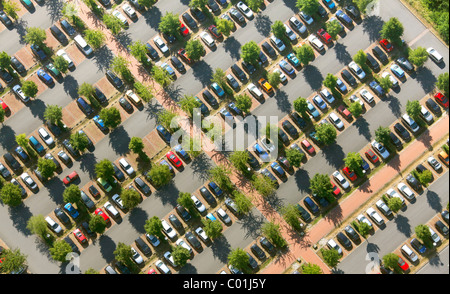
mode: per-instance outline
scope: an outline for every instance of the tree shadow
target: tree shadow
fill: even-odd
[[[347,50],[347,46],[341,43],[336,43],[333,49],[333,50],[335,53],[336,59],[342,64],[348,64],[352,61],[353,61],[352,57]]]
[[[396,117],[400,117],[402,115],[401,106],[400,100],[394,96],[387,94],[384,99],[384,101],[388,103],[388,106],[389,108]]]
[[[156,99],[153,99],[152,102],[147,104],[145,108],[145,112],[147,113],[147,122],[149,119],[153,120],[158,118],[158,113],[162,111],[164,108],[161,104],[160,105]]]
[[[48,181],[45,186],[48,192],[48,194],[53,202],[58,205],[63,205],[64,201],[62,196],[65,189],[66,188],[61,179],[57,177],[53,177],[52,179],[48,180]]]
[[[64,92],[72,98],[75,99],[79,97],[78,91],[79,85],[77,80],[71,75],[67,75],[66,77],[65,75],[63,82],[63,86]]]
[[[372,252],[376,253],[380,252],[380,249],[378,245],[374,243],[367,242],[366,249],[366,250],[368,253],[372,253]]]
[[[331,144],[333,145],[326,146],[321,150],[322,154],[322,155],[329,165],[337,169],[344,164],[344,160],[343,160],[346,156],[341,146],[335,143]]]
[[[332,222],[335,227],[337,227],[340,225],[341,225],[343,218],[342,209],[338,202],[337,205],[330,211],[324,215],[324,219],[329,222]]]
[[[8,210],[11,221],[12,220],[14,228],[19,232],[26,236],[32,236],[31,232],[27,229],[27,224],[29,220],[33,215],[30,210],[29,207],[23,203],[16,207],[9,207]]]
[[[271,27],[273,23],[267,15],[257,14],[255,18],[255,26],[258,32],[265,37],[269,37],[269,36],[271,32]]]
[[[190,263],[186,263],[178,272],[180,274],[198,274],[198,272],[196,268],[191,264]]]
[[[109,144],[117,155],[124,155],[129,152],[129,150],[128,146],[131,139],[130,139],[129,135],[122,125],[119,125],[117,128],[112,131],[109,135]]]
[[[223,47],[224,49],[233,60],[239,60],[240,58],[240,53],[241,43],[234,38],[234,36],[229,36],[223,43]]]
[[[209,172],[208,172],[214,165],[213,163],[205,153],[202,153],[194,159],[190,166],[193,171],[194,176],[203,181],[207,181],[209,177]]]
[[[432,74],[431,70],[426,67],[421,67],[416,70],[416,75],[415,79],[417,80],[424,91],[426,93],[428,93],[434,90],[437,80],[433,73]]]
[[[296,1],[288,0],[283,0],[285,6],[291,9],[294,13],[298,13],[299,11],[297,7],[296,6]]]
[[[310,191],[309,186],[310,188],[310,177],[308,171],[307,171],[304,169],[298,169],[295,173],[294,175],[297,186],[299,191],[309,193]]]
[[[149,216],[146,211],[145,211],[140,207],[135,207],[130,213],[128,219],[130,223],[134,228],[135,230],[141,234],[145,234],[146,232],[144,228],[145,223],[148,218],[149,220]]]
[[[171,205],[169,206],[174,207],[177,205],[177,201],[180,191],[176,186],[173,180],[166,185],[160,188],[154,193],[155,197],[156,198],[157,198],[161,201],[163,205]]]
[[[117,46],[117,49],[122,52],[128,52],[128,46],[132,44],[133,42],[133,41],[130,36],[130,33],[125,31],[122,31],[118,33],[115,37],[119,42],[122,46]]]
[[[28,22],[22,18],[20,18],[15,22],[14,27],[16,29],[17,33],[19,36],[19,44],[23,45],[27,44],[24,39],[24,36],[27,34]]]
[[[38,99],[34,99],[36,100],[32,100],[29,106],[31,113],[33,116],[38,118],[43,121],[44,121],[44,114],[46,107],[45,103],[42,100]]]
[[[211,79],[213,74],[213,70],[209,64],[207,64],[204,60],[200,60],[202,61],[197,62],[195,66],[192,69],[194,78],[199,81],[202,85],[202,87],[207,87],[211,83]]]
[[[371,139],[371,137],[369,125],[367,121],[364,117],[360,116],[353,124],[358,131],[359,135],[362,135],[368,141],[372,140]]]
[[[302,72],[306,82],[307,82],[313,91],[317,91],[322,88],[323,80],[324,80],[323,76],[316,66],[310,64],[304,67]]]
[[[258,210],[254,207],[250,212],[242,217],[238,220],[237,219],[237,223],[241,225],[245,232],[244,236],[242,237],[245,238],[256,239],[261,233],[261,228],[263,224],[267,221],[265,217],[262,214],[258,213],[254,213]]]
[[[97,158],[96,157],[93,153],[86,153],[82,155],[79,160],[80,164],[80,168],[83,172],[87,172],[88,173],[90,178],[94,178],[96,177],[95,166],[93,163],[95,163]]]
[[[411,226],[409,223],[409,219],[404,216],[400,215],[397,215],[394,220],[395,225],[396,223],[397,229],[398,231],[407,237],[410,237],[412,232],[411,230]]]
[[[151,7],[151,8],[146,11],[142,14],[145,20],[146,24],[155,30],[158,31],[160,21],[161,21],[162,14],[158,7],[154,6]]]
[[[369,37],[370,42],[374,42],[378,40],[380,37],[380,32],[384,24],[384,22],[380,16],[375,15],[371,15],[365,17],[362,22],[363,32],[365,32]]]
[[[228,256],[231,252],[232,250],[231,246],[225,236],[222,235],[215,239],[210,248],[214,257],[218,259],[221,262],[226,264],[228,260]]]
[[[426,128],[423,132],[417,139],[417,141],[421,142],[428,150],[428,151],[432,151],[433,149],[433,147],[431,143],[432,142],[432,138],[430,134],[430,132],[428,128]],[[424,126],[421,127],[424,128]]]
[[[114,57],[114,53],[106,46],[102,46],[102,47],[98,49],[95,53],[93,58],[96,65],[99,71],[105,72],[106,70],[110,68],[111,61],[112,61]]]
[[[5,152],[8,150],[12,149],[16,144],[15,137],[15,131],[8,125],[1,124],[3,125],[0,129],[0,145]]]
[[[426,194],[427,202],[431,208],[437,212],[441,212],[443,209],[439,195],[433,191],[429,190],[427,190]]]
[[[50,19],[51,19],[52,23],[58,20],[63,16],[62,11],[62,9],[64,5],[64,1],[58,0],[46,0],[44,5],[46,6],[47,14]]]
[[[98,239],[99,246],[100,248],[100,252],[104,260],[108,263],[115,259],[114,253],[113,253],[116,248],[116,243],[107,235],[101,235]]]
[[[178,103],[183,96],[183,94],[182,96],[184,90],[180,85],[176,85],[173,83],[166,87],[165,89],[166,93],[171,97],[171,99]]]
[[[280,110],[284,113],[288,113],[291,112],[292,108],[292,106],[289,100],[289,97],[287,93],[283,90],[277,90],[274,97],[276,99],[278,108]]]

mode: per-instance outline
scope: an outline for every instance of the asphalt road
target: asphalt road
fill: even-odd
[[[421,268],[416,274],[449,274],[449,248],[448,246],[444,249],[434,257],[430,259],[428,263]]]
[[[366,267],[369,262],[366,258],[367,253],[377,254],[380,261],[384,255],[392,252],[401,245],[414,234],[414,229],[417,225],[426,223],[445,208],[449,200],[448,187],[449,173],[447,171],[421,194],[417,197],[416,202],[412,204],[408,204],[406,210],[402,211],[395,216],[395,218],[387,222],[385,227],[378,230],[371,236],[351,252],[337,267],[334,273],[349,274],[362,274],[366,273]],[[437,264],[433,260],[432,264]]]

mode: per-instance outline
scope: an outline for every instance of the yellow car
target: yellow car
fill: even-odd
[[[273,93],[273,87],[263,78],[261,78],[258,82],[259,86],[268,94],[269,94],[269,95]]]
[[[447,166],[449,166],[449,156],[445,151],[441,151],[438,155],[438,156],[443,163]]]

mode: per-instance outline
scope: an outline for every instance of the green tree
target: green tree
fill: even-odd
[[[280,73],[276,72],[271,72],[267,74],[267,80],[270,85],[275,88],[278,88],[281,82]]]
[[[170,110],[166,109],[165,109],[157,113],[157,122],[162,125],[167,129],[170,130],[175,131],[179,128],[177,127],[173,127],[174,118],[175,120],[178,116],[176,113]]]
[[[89,141],[86,135],[78,132],[75,132],[70,135],[70,139],[69,140],[74,149],[79,151],[82,152],[89,146]]]
[[[323,145],[328,145],[332,144],[335,140],[337,136],[336,128],[331,124],[329,123],[322,123],[324,124],[319,124],[316,128],[316,135],[320,143],[325,144]]]
[[[362,235],[365,239],[369,233],[371,229],[369,225],[367,224],[368,223],[362,222],[358,224],[358,231],[361,235],[361,237]]]
[[[428,59],[428,53],[426,49],[427,48],[421,47],[420,46],[415,49],[410,49],[408,53],[409,53],[409,57],[408,58],[412,64],[413,64],[418,67],[422,67],[427,59]]]
[[[113,253],[116,260],[117,261],[124,263],[125,265],[130,264],[131,259],[133,254],[131,250],[131,246],[129,245],[127,245],[121,242],[120,241],[117,245],[117,246]]]
[[[147,233],[151,235],[157,236],[160,240],[164,240],[165,238],[164,234],[162,233],[162,229],[163,229],[161,221],[157,216],[153,216],[145,222],[144,228],[146,232]]]
[[[431,237],[431,233],[428,226],[423,224],[421,224],[415,227],[415,233],[418,239],[420,239],[428,248],[432,248],[433,246]]]
[[[5,119],[5,114],[6,116],[5,111],[3,108],[0,108],[0,123],[4,124],[3,123]]]
[[[209,219],[202,219],[203,228],[207,236],[212,239],[215,239],[222,235],[222,231],[223,229],[222,225],[219,220],[213,221]]]
[[[401,199],[397,197],[388,198],[386,203],[390,210],[394,212],[395,213],[399,211],[403,206],[403,203]]]
[[[326,249],[322,248],[321,251],[321,253],[326,264],[332,268],[334,268],[338,265],[340,257],[341,257],[337,250],[333,248],[334,249]]]
[[[383,89],[386,93],[387,92],[392,88],[393,84],[389,76],[385,76],[387,77],[380,77],[378,80],[378,81],[380,85]]]
[[[45,41],[47,37],[44,29],[37,27],[29,27],[26,29],[26,33],[24,37],[24,40],[27,44],[32,45],[37,45],[41,47],[43,47]]]
[[[224,35],[228,37],[231,33],[231,32],[235,27],[234,22],[230,21],[226,19],[221,18],[216,21],[216,26],[218,31]]]
[[[393,270],[396,272],[400,272],[400,269],[398,264],[399,256],[393,253],[389,253],[385,255],[384,255],[382,259],[384,266]]]
[[[101,215],[93,215],[89,221],[89,227],[92,231],[97,233],[99,234],[103,234],[104,230],[105,231],[107,224],[106,222]]]
[[[18,13],[21,9],[18,3],[16,2],[10,1],[8,0],[3,2],[3,9],[9,16],[15,20],[17,20],[19,17],[17,13],[17,11]]]
[[[296,149],[292,149],[290,148],[285,150],[286,157],[289,162],[289,163],[298,168],[299,167],[300,167],[302,161],[303,161],[305,154]]]
[[[188,249],[187,249],[180,245],[173,247],[172,255],[175,263],[178,267],[182,267],[186,264],[188,260],[191,256],[191,254]]]
[[[170,12],[166,12],[166,13],[163,17],[162,15],[159,25],[159,30],[164,33],[165,33],[170,36],[180,36],[180,32],[179,32],[181,25],[178,14],[174,14]]]
[[[57,166],[56,165],[52,159],[39,158],[38,161],[38,169],[44,179],[47,179],[53,176],[55,171],[56,171]]]
[[[151,179],[152,184],[157,188],[158,188],[165,185],[169,183],[172,178],[172,174],[168,166],[166,165],[154,165],[151,169],[149,173],[149,175]]]
[[[145,146],[142,139],[139,137],[132,137],[130,140],[130,142],[128,148],[135,153],[138,154],[142,152]]]
[[[90,268],[86,270],[84,274],[100,274],[99,271],[96,270],[92,268]]]
[[[66,73],[68,70],[69,64],[67,60],[62,56],[56,56],[54,59],[53,64],[57,70],[58,70],[63,73]]]
[[[139,82],[135,82],[133,86],[137,93],[141,98],[143,100],[146,102],[150,102],[153,97],[152,90],[151,86],[147,86]]]
[[[288,204],[281,209],[281,213],[285,221],[294,229],[298,231],[302,230],[301,229],[300,220],[299,222],[300,213],[296,207],[292,204]]]
[[[330,35],[333,39],[336,39],[339,33],[341,32],[342,28],[340,22],[336,19],[333,20],[326,23],[326,30]]]
[[[23,148],[26,149],[28,148],[28,138],[27,140],[26,134],[20,134],[15,137],[15,139],[17,144]]]
[[[107,28],[110,29],[113,34],[116,35],[123,29],[125,28],[125,26],[119,18],[111,14],[109,14],[105,13],[103,16],[103,21]]]
[[[100,118],[104,121],[105,126],[112,128],[116,128],[121,123],[121,119],[120,112],[116,107],[111,107],[109,108],[105,108],[101,110],[99,114]]]
[[[393,43],[397,45],[401,45],[401,38],[403,34],[404,30],[402,23],[396,17],[392,17],[386,22],[384,24],[380,33],[382,37],[387,39]]]
[[[140,193],[133,189],[124,189],[122,193],[121,194],[121,198],[123,202],[123,206],[128,209],[132,209],[136,207],[140,202],[141,201],[141,197]]]
[[[158,0],[138,0],[138,4],[139,4],[147,8],[151,8],[157,1]]]
[[[289,39],[288,41],[286,34],[286,29],[284,24],[282,21],[276,20],[271,27],[271,31],[275,37],[287,43],[288,43]]]
[[[195,206],[194,202],[191,197],[191,194],[189,193],[181,192],[180,191],[179,196],[177,199],[177,203],[187,209],[192,216],[198,216],[198,213]]]
[[[97,178],[101,178],[106,180],[110,180],[113,179],[114,172],[114,168],[110,160],[106,159],[103,159],[95,165],[95,170]]]
[[[325,86],[332,90],[335,89],[337,82],[337,77],[334,75],[330,73],[329,72],[323,82],[324,86]]]
[[[70,245],[64,240],[58,240],[53,243],[53,247],[50,248],[49,251],[51,255],[54,260],[63,262],[67,260],[66,259],[67,254],[71,253],[72,249]]]
[[[228,259],[228,264],[242,271],[244,271],[247,267],[248,261],[248,257],[246,251],[240,248],[236,248],[230,252],[227,259]]]
[[[259,54],[261,49],[255,41],[249,41],[241,47],[241,58],[246,62],[256,65],[258,64]]]
[[[38,92],[38,87],[35,82],[31,81],[24,81],[22,85],[22,90],[25,95],[30,97],[35,98]]]
[[[306,65],[305,66],[309,64],[309,62],[313,61],[315,57],[315,54],[313,49],[310,45],[306,44],[305,44],[300,47],[294,47],[294,51],[296,56],[302,64]]]
[[[81,84],[78,89],[78,94],[87,98],[90,100],[92,100],[92,98],[95,94],[95,89],[93,85],[86,82],[85,82]]]
[[[262,234],[268,238],[274,245],[280,248],[287,246],[287,242],[283,237],[281,233],[280,225],[274,223],[274,222],[270,221],[263,224],[261,230],[262,230]]]
[[[242,94],[235,97],[236,103],[236,107],[237,107],[242,110],[243,113],[250,113],[250,110],[252,106],[252,98],[246,94]]]
[[[122,56],[116,56],[112,59],[111,64],[111,70],[119,74],[124,80],[128,81],[132,81],[133,77],[128,67],[130,65],[130,61],[125,58]]]
[[[194,8],[205,9],[206,6],[208,2],[208,0],[191,0],[189,4],[189,7]]]
[[[447,72],[445,73],[443,73],[438,76],[438,80],[436,84],[436,86],[440,91],[444,92],[444,95],[447,96],[449,95],[449,73]]]
[[[264,0],[247,0],[246,2],[249,8],[255,12],[258,12],[260,7],[264,4]]]
[[[197,39],[192,39],[188,41],[187,42],[185,48],[186,53],[189,58],[193,61],[198,61],[206,52],[201,42]]]
[[[74,184],[72,184],[64,190],[63,194],[63,198],[64,202],[69,203],[80,203],[81,201],[81,192],[78,186]]]
[[[142,62],[145,60],[147,60],[147,48],[145,44],[141,41],[139,39],[128,46],[128,48],[130,51],[131,55],[132,55],[138,60],[141,62]]]
[[[157,82],[164,88],[168,86],[169,86],[172,81],[172,78],[170,74],[164,69],[159,66],[153,66],[151,70],[153,78],[154,78],[156,82]]]
[[[231,173],[231,171],[227,168],[226,167],[221,165],[218,165],[208,171],[210,180],[215,182],[219,187],[229,192],[234,190],[234,188],[233,184],[230,179]]]
[[[302,97],[300,97],[295,100],[294,100],[293,104],[294,110],[301,114],[304,118],[305,117],[308,109],[308,104],[306,99]]]
[[[430,170],[426,170],[418,174],[418,179],[421,184],[425,186],[427,186],[433,179],[433,175]]]
[[[88,44],[95,50],[101,48],[106,40],[106,36],[101,30],[89,29],[87,31],[86,29],[84,33],[85,35],[85,39]]]
[[[344,160],[345,164],[350,170],[355,172],[359,177],[363,176],[363,171],[361,167],[363,160],[358,152],[349,152]]]
[[[406,112],[411,118],[417,122],[418,119],[420,119],[421,109],[421,105],[419,101],[417,100],[408,100],[406,106]]]
[[[231,194],[233,194],[234,200],[238,208],[238,213],[241,214],[247,214],[252,209],[253,205],[250,199],[247,197],[242,193],[238,191],[235,191]]]
[[[316,197],[324,198],[332,200],[331,194],[332,196],[333,187],[329,177],[327,174],[322,174],[316,173],[310,181],[310,187],[309,187],[313,195],[314,194],[318,196]]]
[[[315,14],[318,10],[319,6],[319,4],[317,0],[297,0],[296,5],[297,8],[307,14],[311,15]]]
[[[359,65],[362,67],[366,67],[365,66],[367,59],[366,53],[361,49],[362,50],[357,51],[357,53],[353,56],[353,60]]]
[[[3,50],[0,54],[0,68],[7,69],[10,67],[11,61],[11,57],[4,51]]]
[[[0,191],[0,198],[3,203],[14,208],[22,203],[22,193],[20,188],[12,183],[6,182],[3,186]]]
[[[258,192],[260,194],[264,197],[268,197],[274,194],[276,188],[275,187],[275,183],[271,179],[266,176],[262,175],[254,175],[252,180],[252,184],[253,186]]]
[[[62,107],[61,107],[57,105],[47,105],[44,114],[44,118],[48,121],[54,124],[59,125],[61,124],[62,116]]]
[[[356,119],[358,117],[362,114],[363,110],[363,109],[360,103],[356,101],[357,102],[352,102],[348,108],[348,109]]]
[[[361,13],[365,14],[366,12],[366,10],[369,4],[375,0],[353,0],[353,1]]]
[[[375,140],[381,143],[385,146],[386,146],[389,144],[390,140],[390,129],[387,127],[385,127],[379,126],[375,132]]]
[[[230,156],[229,160],[237,169],[244,173],[247,172],[248,165],[247,164],[249,160],[249,156],[247,152],[245,151],[234,151]]]
[[[35,234],[43,238],[47,235],[49,231],[47,223],[43,215],[39,214],[40,215],[35,215],[31,216],[27,222],[27,229],[33,234]]]
[[[323,272],[321,268],[318,265],[310,263],[305,263],[301,265],[302,273],[303,274],[323,274]]]
[[[195,97],[191,95],[184,95],[180,100],[179,104],[181,109],[185,112],[191,117],[193,117],[194,113],[194,109],[198,109],[201,107],[201,103],[195,99]]]

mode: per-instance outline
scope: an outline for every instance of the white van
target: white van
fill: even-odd
[[[406,256],[407,256],[410,261],[412,262],[416,262],[418,259],[417,255],[413,252],[411,248],[409,248],[406,244],[401,247],[401,249],[402,253]]]
[[[131,90],[128,90],[126,93],[126,95],[131,101],[133,103],[136,105],[138,105],[142,104],[142,102],[140,98]]]
[[[74,40],[79,49],[87,56],[89,56],[93,51],[92,49],[87,43],[82,36],[78,34],[78,35],[74,37]]]
[[[61,226],[57,223],[49,216],[48,215],[45,219],[50,229],[57,234],[61,233],[62,231],[62,230]]]

